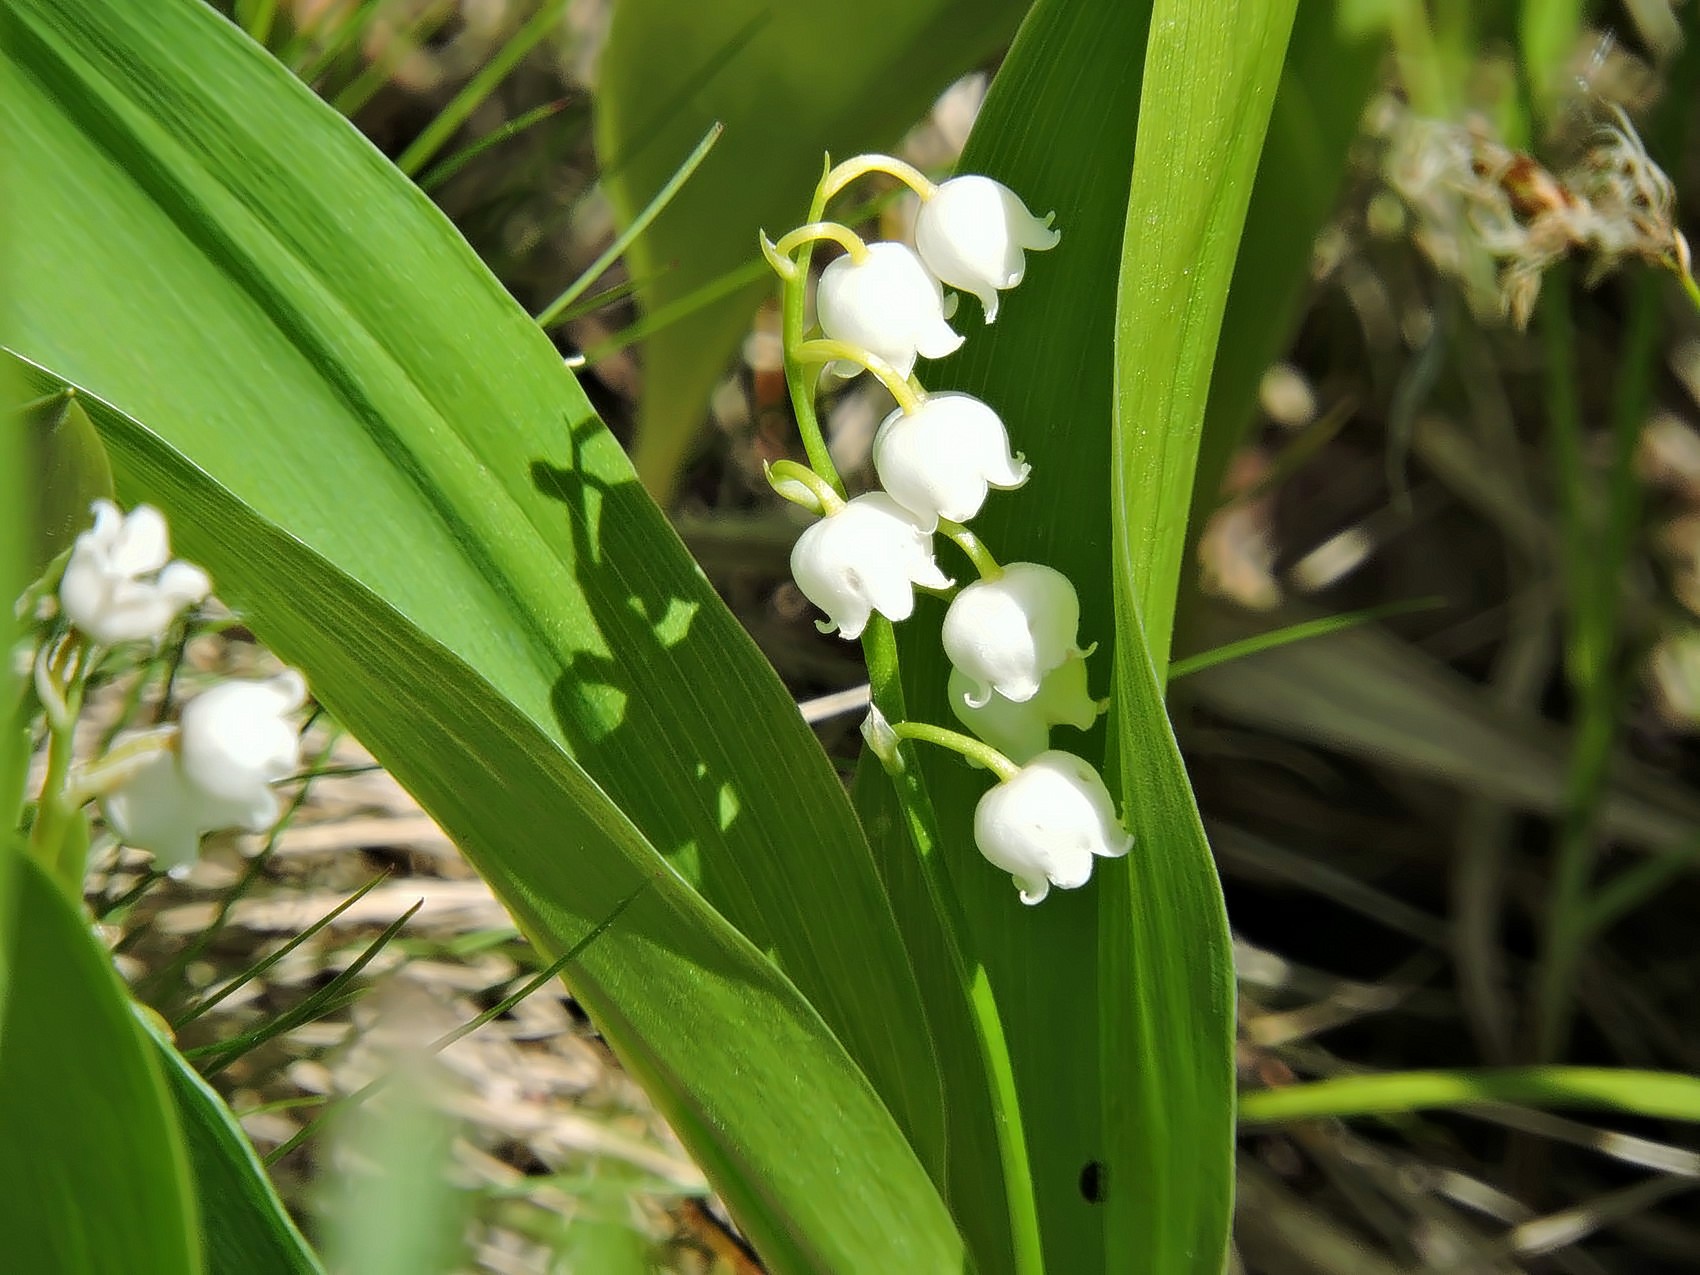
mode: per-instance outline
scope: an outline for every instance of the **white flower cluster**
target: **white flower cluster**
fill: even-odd
[[[271,785],[300,770],[300,735],[288,717],[306,703],[306,682],[297,671],[287,670],[266,681],[230,680],[202,692],[182,710],[178,725],[120,735],[106,755],[80,768],[60,797],[73,806],[94,799],[121,842],[152,852],[160,866],[176,875],[193,864],[203,834],[228,827],[261,832],[277,821],[280,803]],[[125,515],[108,500],[93,503],[94,526],[76,538],[57,590],[60,610],[70,629],[58,652],[83,644],[91,652],[79,661],[43,656],[37,663],[37,684],[44,702],[61,706],[78,699],[61,681],[72,666],[84,676],[101,648],[141,642],[157,647],[186,608],[208,597],[212,581],[200,567],[171,558],[168,524],[160,510],[141,504]],[[75,722],[58,720],[54,728],[69,730]]]
[[[843,500],[825,479],[791,465],[773,475],[776,491],[818,507],[823,516],[800,535],[790,560],[797,586],[828,618],[817,627],[851,640],[860,637],[874,611],[895,622],[913,615],[915,588],[952,588],[933,557],[932,536],[941,531],[964,547],[981,577],[955,593],[943,622],[942,643],[952,667],[948,696],[957,718],[995,751],[1001,777],[976,808],[975,837],[983,856],[1012,875],[1025,903],[1038,903],[1052,887],[1075,888],[1088,881],[1094,856],[1122,856],[1132,847],[1100,775],[1082,758],[1048,748],[1053,725],[1089,729],[1102,709],[1089,695],[1077,592],[1065,575],[1039,562],[998,565],[962,524],[978,515],[991,490],[1015,490],[1031,473],[994,408],[963,392],[927,393],[913,376],[917,358],[942,358],[964,343],[947,321],[945,285],[977,296],[988,325],[998,316],[999,294],[1023,279],[1026,252],[1053,248],[1061,236],[1006,187],[984,176],[960,176],[936,185],[900,161],[878,155],[852,160],[829,172],[816,196],[819,208],[854,175],[885,171],[908,183],[921,197],[914,244],[864,243],[842,225],[815,221],[762,248],[789,288],[803,286],[790,252],[813,239],[832,239],[847,249],[820,274],[816,309],[823,339],[787,351],[788,358],[847,376],[865,368],[884,381],[899,403],[877,430],[871,456],[882,490]]]

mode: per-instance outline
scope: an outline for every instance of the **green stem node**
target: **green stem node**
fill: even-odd
[[[849,228],[838,223],[816,220],[801,226],[785,234],[773,247],[773,252],[786,261],[791,261],[791,254],[804,245],[824,240],[836,242],[846,250],[853,263],[860,264],[868,258],[869,251],[865,242]]]
[[[766,476],[770,485],[777,494],[806,508],[810,507],[786,488],[794,483],[807,489],[815,503],[811,511],[828,517],[844,507],[845,501],[829,481],[808,467],[789,460],[780,460],[765,467]]]

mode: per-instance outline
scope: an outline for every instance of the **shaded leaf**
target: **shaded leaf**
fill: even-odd
[[[3,928],[9,978],[0,1035],[0,1233],[5,1236],[7,1269],[72,1275],[192,1275],[203,1270],[189,1162],[172,1101],[152,1051],[107,955],[74,904],[22,849],[8,849],[2,861],[12,905]]]

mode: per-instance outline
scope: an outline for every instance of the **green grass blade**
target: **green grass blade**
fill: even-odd
[[[1395,616],[1444,606],[1444,599],[1431,598],[1392,603],[1359,611],[1299,622],[1251,637],[1228,643],[1175,661],[1169,666],[1170,682],[1221,664],[1293,643],[1330,635]]]
[[[386,875],[376,876],[276,950],[239,973],[214,991],[206,994],[172,1021],[173,1031],[179,1031],[251,981],[264,973],[303,943],[309,940],[386,879]]]
[[[7,1268],[21,1272],[75,1272],[93,1275],[196,1275],[204,1269],[189,1161],[171,1096],[110,959],[72,902],[30,856],[14,851],[7,866],[15,907],[5,929],[9,970],[4,1035],[0,1039],[0,1233],[5,1236]]]
[[[407,147],[395,163],[404,173],[415,175],[435,156],[472,114],[530,52],[556,29],[569,0],[545,0],[528,21],[493,55],[480,68]]]
[[[573,303],[616,261],[622,256],[676,197],[723,135],[724,127],[718,121],[711,126],[686,158],[657,193],[617,236],[606,250],[561,294],[537,318],[538,326],[546,328],[557,322]]]
[[[570,106],[566,98],[540,105],[522,113],[444,159],[426,172],[417,180],[421,190],[432,191],[444,185],[467,166],[482,155],[505,142],[555,117]]]
[[[377,55],[330,103],[337,112],[349,118],[357,114],[377,96],[390,81],[396,70],[412,51],[430,39],[453,15],[455,7],[451,0],[435,0],[420,10],[405,30],[390,33]],[[389,0],[374,0],[373,12],[360,19],[367,22]]]
[[[1542,1107],[1571,1107],[1614,1111],[1653,1118],[1700,1122],[1700,1078],[1676,1073],[1607,1068],[1544,1066],[1537,1067],[1446,1071],[1418,1071],[1344,1077],[1241,1094],[1239,1119],[1244,1127],[1258,1127],[1314,1119],[1405,1114],[1423,1109],[1457,1107],[1496,1102]]]

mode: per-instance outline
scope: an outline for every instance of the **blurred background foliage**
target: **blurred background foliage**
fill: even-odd
[[[1248,1088],[1371,1071],[1555,1062],[1700,1072],[1693,917],[1700,893],[1700,311],[1677,277],[1696,172],[1696,4],[1342,0],[1335,14],[1366,56],[1317,59],[1282,90],[1230,306],[1291,314],[1287,344],[1267,349],[1227,328],[1221,355],[1258,394],[1212,398],[1181,603],[1171,706],[1226,887],[1240,976],[1240,1072]],[[796,453],[770,290],[753,234],[795,222],[821,154],[895,144],[924,170],[949,170],[1023,8],[1019,3],[703,5],[637,0],[238,0],[219,5],[416,178],[524,307],[540,316],[722,595],[757,639],[847,769],[857,750],[859,654],[817,633],[785,566],[800,521],[766,490],[761,464]],[[483,1270],[756,1270],[753,1260],[570,1002],[506,1002],[538,965],[502,918],[469,898],[455,928],[413,933],[360,960],[391,915],[371,907],[322,930],[187,1035],[229,1036],[287,1005],[313,1008],[218,1077],[297,1208],[351,1262],[366,1263],[350,1203],[314,1197],[321,1166],[453,1159],[465,1197],[465,1264]],[[1251,1272],[1653,1272],[1697,1269],[1700,1154],[1682,1125],[1500,1105],[1344,1125],[1324,1119],[1244,1132],[1235,1260]],[[337,783],[378,783],[330,736],[342,773],[310,788],[303,818],[326,831],[241,877],[245,912],[220,904],[234,883],[211,864],[194,897],[135,903],[135,865],[117,864],[100,886],[130,976],[166,1011],[246,966],[280,928],[284,895],[312,884],[325,906],[382,870],[450,892],[467,879],[393,791],[339,801]],[[409,1005],[501,1006],[507,1032],[458,1064],[450,1128],[409,1107],[387,1133],[349,1124],[335,1144],[299,1138],[326,1098],[359,1090],[373,1070],[349,988],[376,982]],[[864,478],[882,392],[864,381],[847,384],[824,408],[839,468]],[[718,121],[726,127],[676,197],[606,274],[574,288]],[[1375,621],[1191,672],[1188,656],[1311,620],[1369,612]],[[221,649],[166,654],[169,678],[249,659],[236,628]],[[913,211],[896,192],[862,211],[894,235]],[[74,413],[49,423],[74,440]]]

